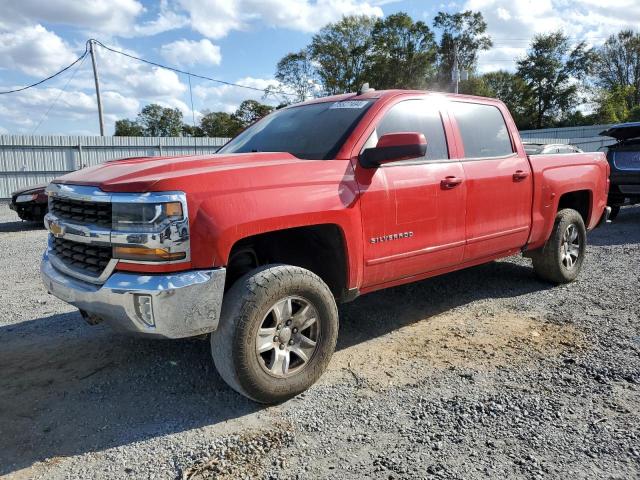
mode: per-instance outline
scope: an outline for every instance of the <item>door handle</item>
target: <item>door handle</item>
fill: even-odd
[[[529,173],[521,170],[517,170],[513,175],[513,181],[517,181],[515,182],[521,181],[525,179],[529,176]]]
[[[454,188],[459,185],[463,182],[463,179],[458,177],[452,176],[448,176],[441,180],[441,188],[446,189],[450,189]]]

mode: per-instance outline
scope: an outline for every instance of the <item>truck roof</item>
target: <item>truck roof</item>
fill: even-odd
[[[289,107],[318,103],[344,101],[357,98],[362,100],[375,99],[380,99],[395,96],[402,94],[417,95],[431,95],[448,98],[467,99],[485,103],[488,102],[496,102],[501,103],[499,99],[494,98],[434,91],[426,90],[410,90],[400,89],[378,90],[370,89],[360,94],[356,93],[348,93],[316,98],[312,99],[292,105]]]

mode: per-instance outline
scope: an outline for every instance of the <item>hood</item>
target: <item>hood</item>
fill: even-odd
[[[176,182],[187,177],[196,177],[200,183],[211,174],[236,171],[240,173],[246,170],[246,175],[255,175],[262,168],[310,161],[301,160],[288,153],[279,152],[275,153],[259,152],[261,153],[221,154],[195,156],[153,157],[131,158],[110,161],[70,173],[56,179],[56,183],[96,186],[107,192],[144,192],[176,189]]]
[[[640,122],[632,122],[619,124],[614,125],[607,129],[599,133],[599,135],[612,137],[620,141],[640,137]]]
[[[11,193],[11,197],[18,195],[27,193],[31,192],[35,192],[39,190],[43,190],[43,192],[47,185],[48,184],[39,184],[35,185],[31,185],[17,190]]]

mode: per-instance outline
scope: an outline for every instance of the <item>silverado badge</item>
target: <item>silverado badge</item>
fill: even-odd
[[[50,221],[49,224],[49,230],[54,236],[55,237],[60,238],[64,236],[65,230],[64,226],[61,225],[55,221]]]
[[[370,239],[370,243],[375,244],[388,241],[401,239],[408,238],[412,237],[414,235],[413,231],[408,231],[406,232],[396,233],[377,237],[373,237]]]

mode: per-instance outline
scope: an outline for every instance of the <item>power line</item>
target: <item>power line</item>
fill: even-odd
[[[88,53],[87,47],[85,47],[84,53],[73,62],[55,73],[39,81],[29,85],[15,89],[6,91],[0,91],[0,94],[7,94],[14,93],[26,90],[32,88],[48,81],[54,78],[68,70],[79,62],[85,58]]]
[[[197,74],[148,60],[127,53],[108,46],[97,40],[92,40],[91,41],[107,50],[144,63],[185,75],[210,81],[226,85],[266,93],[267,89],[261,89],[261,88],[238,84],[217,79]],[[278,92],[284,95],[294,96],[297,94],[282,92]]]
[[[44,121],[48,116],[50,112],[61,96],[66,90],[70,83],[74,78],[77,73],[81,68],[83,63],[86,58],[86,52],[78,66],[75,70],[74,70],[72,74],[51,104],[47,110],[43,115],[38,123],[31,133],[33,136],[38,129]]]

